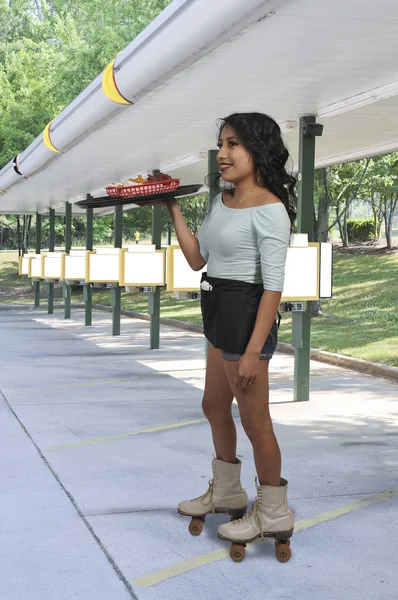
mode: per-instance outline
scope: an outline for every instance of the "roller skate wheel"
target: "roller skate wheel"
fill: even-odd
[[[278,561],[283,563],[288,561],[291,557],[290,543],[289,541],[281,543],[275,542],[276,549],[275,550],[275,554]]]
[[[189,526],[189,531],[193,536],[197,536],[201,534],[203,527],[203,522],[201,519],[193,518],[190,523]]]
[[[237,544],[232,544],[230,554],[231,559],[235,562],[242,562],[245,557],[245,548],[243,545]]]

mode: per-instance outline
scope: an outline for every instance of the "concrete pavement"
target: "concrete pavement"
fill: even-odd
[[[202,335],[162,326],[160,350],[149,351],[149,323],[123,317],[121,337],[111,337],[110,315],[95,312],[92,327],[85,329],[83,310],[74,310],[71,320],[64,321],[60,311],[51,316],[39,311],[0,311],[0,427],[2,440],[0,506],[2,522],[0,533],[0,600],[70,600],[169,599],[280,598],[342,600],[354,596],[366,600],[398,598],[397,551],[398,465],[398,384],[313,361],[311,402],[293,404],[293,357],[279,353],[271,363],[271,410],[283,458],[283,476],[289,480],[289,499],[298,525],[292,541],[292,560],[282,565],[275,558],[272,544],[258,544],[247,550],[246,559],[238,565],[228,558],[229,546],[217,537],[217,527],[226,517],[222,515],[208,516],[202,535],[194,539],[187,531],[189,519],[177,515],[176,506],[180,500],[203,494],[211,477],[212,439],[200,406],[204,380],[204,347]],[[237,407],[233,406],[238,430],[238,454],[243,462],[242,479],[252,501],[255,494],[252,449],[240,425]]]

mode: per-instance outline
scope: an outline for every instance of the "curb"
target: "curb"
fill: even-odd
[[[398,382],[398,367],[391,366],[342,355],[325,351],[313,349],[310,356],[312,360],[342,367],[365,374],[389,379]],[[164,325],[173,327],[184,330],[203,334],[203,328],[201,325],[183,322],[175,319],[160,317],[160,323]],[[43,302],[40,308],[36,309],[34,305],[25,304],[21,305],[11,304],[0,304],[0,310],[43,310],[47,306]],[[122,315],[147,321],[150,321],[150,315],[124,309],[120,309]],[[294,347],[290,344],[283,342],[278,342],[277,347],[277,351],[287,354],[294,354]],[[93,308],[105,312],[111,313],[113,308],[104,305],[93,303]],[[71,308],[85,308],[85,303],[72,303]],[[64,308],[62,304],[54,303],[54,308]]]
[[[384,365],[380,363],[373,362],[325,351],[312,349],[311,352],[311,359],[314,360],[357,371],[362,373],[386,378],[398,381],[398,368],[388,365]],[[277,349],[284,353],[294,354],[294,347],[287,343],[283,342],[278,342]]]
[[[191,323],[187,323],[175,319],[160,317],[160,323],[164,325],[174,327],[185,330],[203,334],[203,327],[200,325]],[[121,314],[132,318],[136,318],[147,321],[150,321],[150,315],[148,315],[141,313],[124,309],[121,309]],[[106,306],[97,304],[93,304],[93,308],[107,312],[112,312],[112,308]]]
[[[37,310],[33,304],[23,303],[24,304],[8,303],[3,303],[5,304],[0,304],[0,311],[17,310]]]

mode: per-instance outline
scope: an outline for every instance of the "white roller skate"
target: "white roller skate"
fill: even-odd
[[[238,520],[221,525],[218,529],[218,537],[232,542],[230,557],[236,562],[240,562],[244,559],[246,544],[252,542],[258,538],[270,537],[275,538],[276,556],[280,562],[287,562],[291,557],[290,544],[290,539],[293,533],[294,525],[293,512],[287,507],[287,495],[288,483],[285,479],[281,479],[280,486],[259,486],[256,480],[257,495],[251,511]]]
[[[178,510],[179,514],[192,517],[189,527],[190,534],[198,536],[202,531],[206,515],[214,513],[228,513],[232,519],[238,519],[244,515],[247,509],[248,501],[248,497],[246,491],[242,488],[240,480],[241,464],[240,460],[236,463],[228,463],[218,459],[214,458],[212,462],[213,475],[213,479],[209,481],[209,487],[205,493],[197,498],[180,502],[178,506]]]

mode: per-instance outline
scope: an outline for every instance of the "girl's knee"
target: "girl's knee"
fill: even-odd
[[[271,419],[267,419],[260,421],[249,419],[241,419],[242,425],[246,434],[253,445],[257,444],[261,444],[268,439],[274,436],[273,426]]]
[[[217,403],[214,399],[209,396],[205,394],[202,401],[202,409],[204,414],[209,421],[220,420],[225,420],[231,417],[232,413],[231,408],[231,404],[227,403]]]

